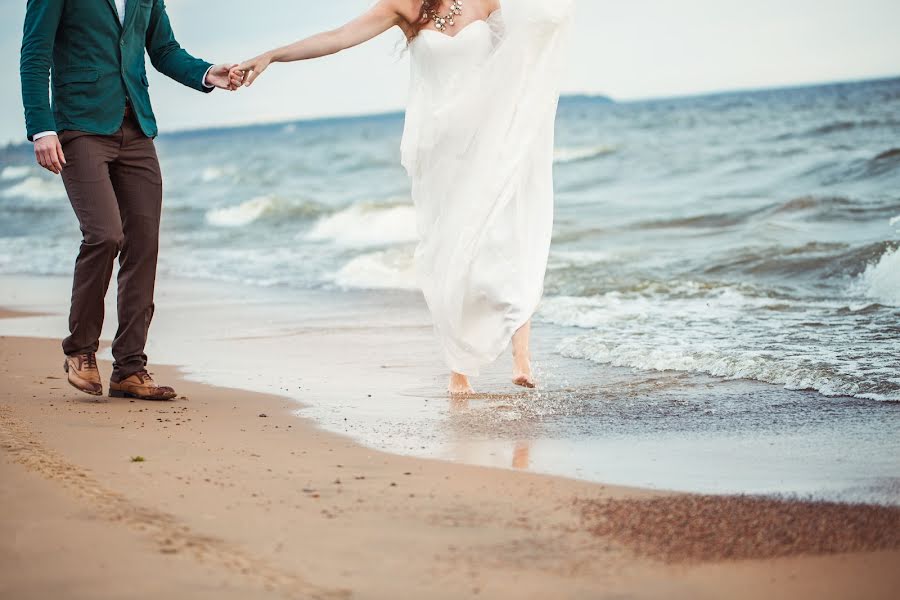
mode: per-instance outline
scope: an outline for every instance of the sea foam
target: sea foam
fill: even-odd
[[[554,164],[565,164],[584,161],[613,153],[617,150],[614,146],[601,145],[596,146],[576,147],[557,147],[554,151]]]
[[[602,263],[610,262],[614,258],[612,254],[607,252],[597,251],[557,250],[551,249],[549,260],[548,268],[552,270],[577,267],[583,268],[588,267]]]
[[[310,241],[328,241],[344,247],[360,247],[383,246],[407,243],[417,241],[416,217],[414,207],[410,204],[370,204],[355,204],[338,212],[320,219],[306,237]]]
[[[7,166],[0,173],[0,180],[9,181],[21,179],[27,176],[31,171],[31,167],[27,166]]]
[[[48,179],[41,177],[32,176],[25,179],[7,189],[2,192],[3,198],[23,198],[27,200],[38,201],[47,201],[60,199],[66,197],[66,191],[60,179]]]
[[[870,263],[857,279],[851,287],[851,292],[861,293],[865,296],[887,306],[900,306],[900,247],[894,247],[886,250],[877,261]],[[889,226],[894,227],[900,224],[900,214],[889,221]]]
[[[634,286],[628,291],[614,291],[587,297],[558,296],[545,298],[538,315],[542,321],[587,331],[567,338],[557,348],[562,355],[610,365],[652,371],[685,371],[732,379],[751,379],[799,390],[814,389],[827,396],[853,396],[878,400],[900,400],[900,387],[894,378],[891,355],[872,356],[866,363],[844,358],[835,348],[862,347],[867,339],[880,337],[882,333],[872,321],[871,304],[855,309],[844,302],[776,297],[749,286],[673,281]],[[896,274],[900,272],[900,252],[892,252],[872,267],[871,286],[884,295],[897,294]],[[829,325],[810,330],[803,327],[808,323]],[[835,318],[836,312],[843,315],[838,323]]]
[[[717,320],[728,322],[739,317],[745,310],[778,306],[781,302],[775,299],[756,297],[744,292],[737,286],[712,286],[696,282],[650,283],[631,292],[611,291],[598,296],[584,297],[559,296],[546,298],[541,306],[540,313],[542,319],[558,325],[590,329],[612,322],[641,322],[662,323],[664,319],[677,317],[679,321],[694,319],[709,321]]]
[[[900,248],[886,251],[878,261],[869,265],[861,275],[858,282],[867,296],[885,305],[894,306],[900,306]]]
[[[805,361],[801,358],[785,358],[774,359],[761,352],[732,349],[706,349],[702,347],[668,343],[660,343],[649,346],[634,340],[612,340],[593,335],[583,335],[565,339],[557,349],[564,357],[585,359],[614,366],[656,371],[683,371],[703,373],[728,379],[750,379],[783,386],[787,389],[798,390],[816,390],[825,396],[855,396],[878,400],[899,400],[900,396],[896,393],[880,394],[863,391],[857,382],[843,378],[826,369],[818,368],[810,361]]]
[[[271,196],[259,196],[235,206],[222,207],[209,210],[205,216],[207,222],[211,225],[218,227],[241,227],[246,226],[266,216],[279,216],[310,217],[321,213],[325,209],[316,203],[299,201],[293,201]]]
[[[233,175],[237,173],[237,169],[231,166],[210,166],[203,169],[200,175],[201,181],[205,183],[209,183],[216,182],[228,175]]]
[[[411,246],[405,248],[396,248],[363,254],[354,258],[338,271],[332,278],[334,283],[341,287],[355,289],[383,289],[418,290],[414,266],[413,253]]]

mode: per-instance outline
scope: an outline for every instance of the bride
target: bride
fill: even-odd
[[[473,393],[469,378],[478,375],[480,367],[495,360],[512,341],[515,385],[533,388],[536,384],[531,367],[529,344],[531,320],[542,295],[553,223],[553,130],[559,92],[557,82],[561,41],[572,12],[572,0],[382,0],[366,13],[343,26],[270,51],[239,65],[248,87],[273,63],[300,61],[332,54],[369,40],[397,26],[407,38],[411,62],[411,84],[401,151],[401,160],[410,177],[420,240],[416,253],[416,270],[450,374],[450,394]]]

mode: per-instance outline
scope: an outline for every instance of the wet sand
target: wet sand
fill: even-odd
[[[98,402],[69,388],[62,378],[57,341],[6,337],[0,339],[0,473],[4,482],[0,496],[0,597],[22,598],[174,597],[179,598],[405,598],[551,598],[891,598],[900,584],[898,510],[679,495],[595,484],[560,478],[391,455],[368,449],[296,416],[293,400],[185,382],[173,368],[155,368],[159,380],[176,385],[181,395],[174,403],[160,404],[107,399]],[[702,552],[685,547],[685,535],[694,532],[705,546]],[[742,551],[728,555],[736,539]]]
[[[873,502],[900,505],[900,404],[821,396],[754,381],[730,380],[676,372],[644,372],[568,359],[557,354],[558,329],[537,322],[532,347],[541,389],[526,393],[510,384],[511,362],[507,353],[474,382],[481,395],[465,402],[447,402],[445,373],[422,300],[411,293],[351,292],[256,287],[161,278],[157,287],[157,308],[147,350],[153,364],[178,364],[188,380],[281,396],[297,401],[298,411],[324,429],[385,452],[494,467],[511,468],[624,486],[702,493],[788,494],[825,500]],[[54,339],[67,329],[66,314],[71,282],[63,277],[1,276],[0,305],[46,315],[0,320],[0,335]],[[116,330],[115,318],[108,318],[101,339],[111,340]],[[107,315],[115,315],[114,294],[107,297]],[[100,358],[111,357],[105,345]]]
[[[36,316],[42,316],[43,313],[14,310],[6,308],[0,307],[0,319],[9,319],[22,318]]]

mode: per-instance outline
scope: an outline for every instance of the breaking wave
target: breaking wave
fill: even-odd
[[[364,203],[353,205],[343,210],[321,218],[307,235],[306,239],[314,241],[327,241],[346,247],[368,247],[415,242],[418,238],[415,211],[411,204],[403,203],[389,203],[385,204]]]
[[[565,164],[585,161],[611,154],[616,153],[616,148],[612,146],[602,145],[597,146],[577,147],[559,147],[554,150],[554,164]]]
[[[283,218],[289,217],[310,218],[321,214],[326,211],[325,207],[313,202],[293,201],[271,196],[260,196],[244,202],[238,205],[217,208],[207,211],[205,217],[208,224],[218,227],[241,227],[249,225],[263,218],[276,216]]]
[[[2,197],[7,198],[17,198],[42,202],[66,198],[66,191],[60,179],[48,179],[41,177],[31,176],[2,191]]]

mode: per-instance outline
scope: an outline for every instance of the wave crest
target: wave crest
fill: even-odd
[[[404,203],[382,204],[363,203],[353,205],[336,213],[321,218],[306,237],[312,241],[326,241],[347,247],[371,247],[414,242],[418,240],[416,216],[414,208],[411,204]]]
[[[27,176],[31,171],[31,167],[27,166],[5,166],[0,174],[0,180],[9,181],[21,179]]]
[[[66,197],[66,191],[60,180],[56,179],[49,180],[42,177],[31,176],[25,179],[2,192],[2,197],[7,198],[22,198],[27,200],[40,201],[48,201],[60,199]]]
[[[316,203],[291,201],[276,197],[268,196],[260,196],[244,202],[236,206],[222,207],[207,211],[205,217],[208,224],[218,227],[241,227],[251,224],[264,217],[273,216],[285,217],[289,216],[304,217],[311,217],[321,214],[326,208]]]
[[[900,306],[900,248],[893,248],[885,252],[877,262],[872,262],[859,277],[858,283],[865,295],[887,306]]]
[[[204,183],[211,183],[219,181],[226,177],[235,177],[238,173],[237,168],[232,165],[225,165],[223,166],[208,166],[203,169],[200,174],[200,180]]]
[[[595,336],[583,335],[564,340],[557,349],[563,356],[616,366],[655,371],[675,371],[698,372],[728,379],[749,379],[783,386],[787,389],[798,390],[815,390],[826,396],[850,396],[891,402],[900,398],[896,390],[883,393],[864,391],[859,383],[839,377],[829,370],[817,367],[808,360],[783,358],[775,360],[757,353],[722,350],[705,350],[665,344],[653,347],[625,342],[608,341]]]
[[[363,254],[354,258],[337,272],[332,278],[333,282],[344,288],[363,289],[377,289],[418,290],[415,273],[413,253],[411,248],[395,248],[387,250]]]
[[[603,156],[615,153],[616,147],[605,145],[596,145],[598,146],[576,147],[559,147],[554,150],[554,164],[565,164],[586,161]]]
[[[880,303],[849,305],[842,301],[805,300],[789,296],[774,296],[752,286],[710,282],[654,282],[625,291],[614,291],[587,297],[558,296],[545,298],[538,315],[543,321],[586,331],[565,339],[557,350],[565,356],[616,366],[645,370],[694,372],[735,379],[752,379],[799,390],[814,389],[827,396],[853,396],[878,400],[900,400],[900,379],[896,379],[892,354],[873,355],[865,363],[841,354],[850,340],[861,346],[884,339],[885,331],[878,321],[887,308]],[[900,288],[893,273],[900,273],[900,251],[880,267],[889,286],[882,294],[896,293]]]
[[[900,148],[892,148],[879,154],[872,159],[874,161],[878,161],[890,159],[900,159]]]

